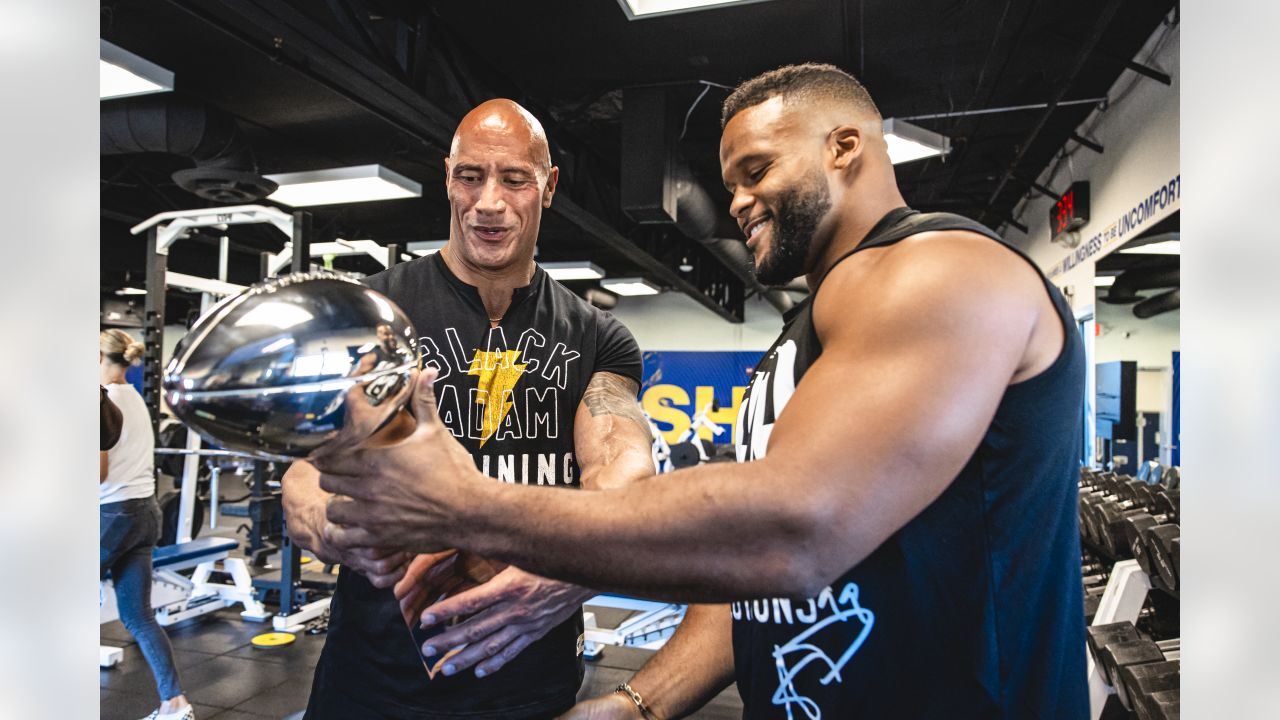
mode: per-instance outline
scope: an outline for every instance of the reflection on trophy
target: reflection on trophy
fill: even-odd
[[[410,394],[412,370],[417,366],[416,332],[404,312],[386,297],[347,276],[328,270],[277,277],[261,282],[211,308],[178,345],[162,379],[166,401],[178,417],[207,440],[226,448],[273,460],[290,460],[361,443],[393,417]]]

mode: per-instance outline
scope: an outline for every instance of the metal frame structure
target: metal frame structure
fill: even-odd
[[[587,601],[583,606],[636,611],[637,614],[630,616],[617,627],[612,629],[599,627],[595,614],[589,610],[584,610],[584,657],[589,660],[597,658],[607,646],[622,646],[653,650],[661,648],[684,619],[687,606],[682,604],[665,603],[610,594],[601,594]]]
[[[146,296],[144,319],[144,399],[152,416],[153,432],[157,431],[161,401],[162,357],[167,289],[173,287],[202,293],[201,310],[206,311],[216,298],[240,292],[245,287],[227,282],[229,243],[225,237],[220,246],[219,277],[212,279],[172,272],[167,269],[168,254],[173,244],[200,228],[210,227],[224,230],[233,225],[269,223],[289,238],[280,253],[260,253],[261,278],[265,279],[288,267],[291,272],[309,271],[314,256],[367,254],[387,268],[397,264],[402,256],[400,247],[394,243],[384,247],[371,240],[312,243],[313,221],[310,211],[296,211],[291,214],[271,206],[245,205],[162,212],[131,228],[131,234],[147,233]],[[286,530],[281,547],[280,579],[255,579],[251,585],[259,591],[278,591],[281,611],[272,619],[276,630],[295,629],[328,609],[329,598],[305,604],[307,583],[301,580],[301,550],[293,544]],[[185,449],[172,451],[185,456],[176,542],[191,541],[200,456],[239,455],[225,451],[201,449],[200,437],[191,431]],[[255,460],[250,512],[254,519],[250,554],[260,556],[275,549],[263,541],[261,525],[270,515],[264,462]],[[211,523],[217,523],[217,472],[212,477]]]
[[[228,541],[180,561],[162,564],[156,567],[152,580],[151,599],[159,624],[165,627],[237,604],[245,606],[240,615],[249,621],[262,622],[269,616],[262,604],[255,596],[253,585],[243,558],[229,558],[229,546],[235,541]],[[100,582],[100,624],[118,619],[119,615],[112,579]],[[100,645],[100,667],[111,667],[122,660],[122,649],[112,646]],[[209,582],[214,571],[229,574],[232,580],[231,584]],[[190,580],[179,571],[195,568]]]

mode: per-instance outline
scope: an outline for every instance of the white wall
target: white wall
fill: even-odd
[[[1173,81],[1170,87],[1130,71],[1123,73],[1108,93],[1110,104],[1106,111],[1095,110],[1076,131],[1082,136],[1094,140],[1105,148],[1101,155],[1069,141],[1067,160],[1051,164],[1037,179],[1039,184],[1063,192],[1076,180],[1090,181],[1090,222],[1078,231],[1079,244],[1073,248],[1050,242],[1049,213],[1055,201],[1041,195],[1023,201],[1013,213],[1030,231],[1025,235],[1010,226],[1004,236],[1030,256],[1067,295],[1078,317],[1092,316],[1102,325],[1099,338],[1086,337],[1092,361],[1088,369],[1087,395],[1094,393],[1094,363],[1115,360],[1136,360],[1138,364],[1137,410],[1161,413],[1162,436],[1168,436],[1172,405],[1171,352],[1180,347],[1177,312],[1142,321],[1132,315],[1130,306],[1111,306],[1097,301],[1093,281],[1097,261],[1180,208],[1179,104],[1180,100],[1180,27],[1161,25],[1135,57],[1136,61],[1168,73]],[[1140,207],[1162,187],[1176,191],[1161,198],[1163,205]],[[1091,322],[1085,332],[1094,330]]]
[[[1030,229],[1026,236],[1010,226],[1003,234],[1039,264],[1058,286],[1071,289],[1075,308],[1092,304],[1094,263],[1180,207],[1179,150],[1179,26],[1158,28],[1134,59],[1171,75],[1171,87],[1129,71],[1122,74],[1109,93],[1110,107],[1105,111],[1094,111],[1077,130],[1105,147],[1101,155],[1069,141],[1069,161],[1050,166],[1038,179],[1039,184],[1063,192],[1075,180],[1088,180],[1091,185],[1091,221],[1079,231],[1081,245],[1072,249],[1050,242],[1049,213],[1054,201],[1041,195],[1022,202],[1013,214]],[[1146,216],[1136,228],[1127,228],[1121,218],[1137,219],[1141,214],[1130,214],[1133,209],[1176,178],[1178,196]]]
[[[666,292],[655,296],[621,297],[612,313],[632,331],[642,351],[662,350],[711,351],[767,350],[781,332],[782,320],[780,313],[764,300],[755,297],[746,302],[744,324],[729,323],[681,292]]]

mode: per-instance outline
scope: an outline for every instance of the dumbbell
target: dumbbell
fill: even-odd
[[[1079,497],[1079,506],[1078,510],[1082,537],[1086,538],[1095,545],[1101,545],[1101,534],[1095,514],[1096,507],[1102,503],[1116,500],[1120,498],[1122,493],[1129,492],[1118,483],[1104,480],[1100,486],[1081,490]]]
[[[1144,536],[1145,547],[1153,568],[1166,589],[1177,593],[1180,585],[1180,525],[1160,525],[1147,530]]]
[[[1094,539],[1097,544],[1114,558],[1124,557],[1129,548],[1125,540],[1125,524],[1126,518],[1153,510],[1158,503],[1144,504],[1140,492],[1147,487],[1135,480],[1126,482],[1117,494],[1099,502],[1091,503],[1086,509],[1086,513],[1092,512]]]
[[[1128,708],[1137,712],[1140,717],[1159,718],[1164,719],[1177,716],[1177,697],[1173,697],[1173,702],[1152,702],[1152,696],[1170,691],[1178,692],[1180,685],[1180,662],[1176,650],[1163,652],[1165,660],[1124,666],[1119,669],[1119,681],[1116,687],[1118,696],[1123,704],[1128,700]]]
[[[1140,540],[1142,535],[1148,528],[1165,524],[1179,524],[1179,495],[1178,491],[1161,490],[1151,496],[1151,502],[1145,506],[1151,511],[1136,513],[1126,518],[1124,531],[1126,544],[1132,549],[1135,542]],[[1134,557],[1143,563],[1142,554],[1135,550]],[[1147,565],[1143,564],[1144,570],[1148,570]]]
[[[1144,640],[1131,641],[1109,645],[1101,650],[1102,662],[1110,684],[1114,687],[1119,700],[1126,709],[1133,709],[1139,698],[1158,691],[1178,688],[1179,658],[1179,640],[1156,641]]]
[[[1152,693],[1141,698],[1136,705],[1137,717],[1141,720],[1177,720],[1180,716],[1180,690],[1176,688]]]
[[[1176,515],[1165,514],[1151,515],[1144,512],[1126,518],[1126,539],[1135,559],[1152,580],[1154,584],[1158,584],[1167,590],[1176,590],[1178,581],[1178,560],[1175,555],[1172,543],[1178,540],[1180,533]]]
[[[1121,703],[1127,709],[1133,709],[1138,699],[1152,693],[1177,687],[1179,639],[1156,642],[1142,638],[1133,623],[1123,622],[1088,627],[1087,643],[1108,683],[1114,688]]]

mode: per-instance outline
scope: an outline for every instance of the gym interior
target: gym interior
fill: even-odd
[[[100,330],[119,329],[142,347],[123,375],[147,406],[154,433],[154,482],[162,529],[152,555],[151,602],[195,717],[205,720],[303,717],[328,633],[338,568],[294,541],[281,497],[285,462],[226,447],[190,430],[170,409],[162,379],[192,327],[258,282],[292,273],[330,270],[360,279],[437,254],[451,236],[445,160],[458,120],[486,99],[512,98],[541,121],[558,177],[555,200],[543,211],[535,259],[548,276],[628,328],[643,355],[638,403],[652,429],[652,457],[657,473],[736,460],[734,438],[753,370],[810,291],[804,277],[773,285],[758,280],[721,173],[721,107],[736,85],[760,73],[792,63],[829,63],[859,78],[877,102],[901,195],[916,211],[952,213],[982,223],[1031,260],[1068,303],[1086,360],[1079,436],[1060,439],[1078,449],[1078,530],[1090,718],[1177,718],[1180,711],[1180,207],[1180,10],[1177,2],[1050,3],[791,0],[692,2],[593,0],[553,3],[231,0],[118,0],[100,5]],[[584,603],[582,700],[608,694],[624,683],[677,631],[686,605],[602,592]],[[121,622],[111,576],[100,585],[100,718],[142,719],[164,699],[137,639]],[[691,717],[742,718],[743,699],[730,685]],[[493,470],[500,481],[531,483],[515,462]]]

